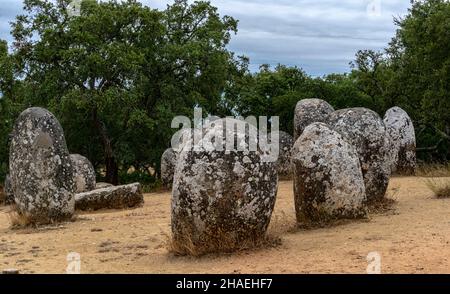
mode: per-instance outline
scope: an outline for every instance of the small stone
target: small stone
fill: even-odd
[[[144,201],[143,195],[141,191],[141,185],[137,183],[120,186],[116,186],[99,189],[88,192],[76,194],[75,199],[76,204],[75,206],[77,210],[87,210],[114,209],[133,208],[142,205]]]
[[[333,107],[325,101],[320,99],[314,98],[309,99],[305,99],[301,100],[297,103],[295,110],[294,119],[294,140],[297,140],[300,136],[305,128],[312,123],[317,122],[326,122],[328,115],[334,111]]]
[[[11,274],[19,274],[20,272],[19,270],[15,269],[4,269],[2,272],[2,274],[8,274],[6,275]]]
[[[348,143],[352,144],[358,153],[365,184],[366,194],[368,202],[373,202],[382,199],[385,195],[391,174],[389,150],[390,141],[385,125],[379,115],[373,111],[365,108],[352,108],[350,109],[344,109],[336,111],[329,115],[328,123],[330,127],[341,134]]]
[[[342,136],[324,123],[313,123],[306,128],[295,144],[293,157],[294,173],[294,190],[296,214],[298,223],[311,222],[324,222],[335,219],[366,217],[367,212],[364,182],[358,155],[353,146],[346,142]]]
[[[95,170],[91,162],[85,157],[81,155],[77,154],[71,154],[70,157],[75,170],[74,176],[74,180],[76,185],[76,193],[88,192],[94,190],[96,187],[96,175]]]
[[[177,155],[172,148],[168,148],[163,154],[161,158],[161,177],[162,185],[166,188],[171,188],[173,184],[173,179],[174,171],[177,159]]]
[[[391,140],[391,144],[390,153],[392,165],[391,168],[392,172],[403,175],[414,175],[416,167],[416,140],[414,126],[410,117],[404,110],[398,107],[393,107],[387,111],[384,117],[384,122]]]

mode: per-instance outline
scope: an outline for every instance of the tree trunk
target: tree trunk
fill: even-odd
[[[114,185],[119,185],[118,170],[118,165],[115,158],[111,142],[111,140],[108,135],[105,125],[100,120],[98,117],[97,110],[98,109],[94,108],[92,116],[93,116],[93,121],[96,128],[100,136],[102,143],[104,152],[106,168],[106,177],[105,181]]]

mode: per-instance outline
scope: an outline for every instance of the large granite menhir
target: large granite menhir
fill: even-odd
[[[390,142],[389,137],[385,125],[379,115],[373,111],[365,108],[353,108],[349,109],[344,109],[336,111],[330,114],[328,118],[328,125],[334,130],[343,135],[344,139],[354,147],[358,153],[365,184],[366,194],[368,202],[375,202],[384,198],[389,182],[391,171],[390,154],[389,156]]]
[[[275,202],[277,189],[277,176],[276,163],[263,160],[268,154],[258,148],[250,151],[248,147],[258,141],[257,131],[254,126],[247,124],[247,131],[235,131],[234,124],[241,124],[245,122],[227,118],[215,121],[211,126],[206,129],[199,145],[202,149],[192,150],[190,142],[185,144],[179,156],[175,172],[172,201],[172,233],[175,244],[184,249],[192,248],[198,252],[205,253],[213,251],[232,251],[235,246],[264,236],[270,221]],[[227,150],[224,139],[231,137],[236,138],[235,145],[241,149]]]
[[[298,139],[301,135],[306,127],[311,124],[315,122],[326,122],[328,115],[334,111],[334,108],[330,104],[323,100],[315,98],[308,99],[304,99],[299,101],[296,106],[294,116],[294,141]]]
[[[306,128],[295,144],[293,151],[295,208],[298,223],[321,222],[326,222],[333,219],[365,217],[367,213],[365,187],[358,154],[352,145],[346,142],[342,135],[331,129],[324,123],[313,123]]]
[[[18,213],[23,216],[31,223],[46,223],[67,220],[73,216],[75,203],[74,198],[75,187],[74,178],[74,171],[67,147],[62,127],[54,115],[43,108],[34,107],[26,110],[20,114],[14,125],[10,147],[9,164],[11,187],[13,192]]]

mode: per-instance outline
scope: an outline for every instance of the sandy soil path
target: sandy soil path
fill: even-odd
[[[125,211],[106,211],[80,214],[77,221],[49,228],[13,230],[9,229],[8,207],[0,207],[0,269],[17,268],[23,273],[65,273],[68,253],[77,251],[81,256],[81,273],[365,273],[367,265],[366,257],[369,252],[378,251],[382,258],[382,273],[450,273],[450,199],[435,199],[422,178],[392,178],[389,190],[389,197],[396,199],[395,211],[371,216],[369,220],[352,222],[333,227],[311,230],[295,230],[295,221],[292,190],[292,182],[280,182],[277,203],[270,230],[281,235],[282,244],[277,247],[233,254],[196,258],[171,256],[165,246],[170,229],[170,193],[146,194],[144,207]]]

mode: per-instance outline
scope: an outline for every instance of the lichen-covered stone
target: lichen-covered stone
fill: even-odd
[[[197,250],[232,250],[232,244],[243,242],[264,236],[268,226],[275,202],[277,189],[277,174],[275,162],[265,162],[266,151],[250,146],[255,146],[258,139],[257,131],[254,126],[247,124],[247,131],[237,131],[230,125],[245,123],[232,119],[216,120],[209,128],[205,129],[204,136],[194,150],[187,143],[179,156],[175,172],[172,203],[172,231],[174,241],[179,244],[189,243]],[[235,149],[226,148],[226,138],[235,137]],[[220,248],[215,248],[217,244],[221,244]]]
[[[372,202],[382,199],[385,195],[389,181],[391,171],[389,159],[389,137],[384,124],[378,114],[371,110],[364,108],[353,108],[349,109],[344,109],[336,111],[329,115],[328,124],[336,131],[342,134],[347,141],[354,146],[359,156],[366,189],[366,195],[368,202]]]
[[[9,174],[7,175],[6,175],[4,183],[4,187],[3,187],[5,195],[5,204],[9,205],[14,204],[14,194],[12,189],[11,182]]]
[[[314,98],[309,99],[305,99],[301,100],[297,103],[295,110],[294,119],[294,141],[298,139],[306,127],[311,124],[315,122],[326,122],[328,115],[334,111],[333,107],[325,101],[320,99]]]
[[[76,193],[88,192],[94,190],[96,187],[96,175],[95,170],[91,162],[85,157],[81,155],[77,154],[71,154],[70,157],[71,158],[75,173],[74,174],[74,179],[76,186]]]
[[[296,215],[298,223],[311,222],[323,222],[334,219],[365,217],[367,212],[364,181],[358,155],[353,146],[346,142],[342,135],[322,123],[313,123],[306,128],[295,144],[293,160],[294,172],[294,191]]]
[[[29,108],[20,114],[13,129],[10,147],[10,178],[16,206],[19,213],[27,218],[29,222],[40,223],[59,221],[71,218],[74,212],[74,198],[75,184],[73,178],[74,171],[67,148],[62,127],[53,114],[42,108]]]
[[[278,131],[279,149],[279,153],[277,162],[277,166],[278,176],[281,178],[289,178],[292,176],[293,172],[291,160],[291,150],[294,144],[294,140],[291,135],[283,131]],[[269,136],[269,141],[273,137],[272,132]]]
[[[96,189],[101,189],[111,187],[115,186],[113,184],[102,182],[97,182],[95,188]]]
[[[144,200],[140,183],[134,183],[128,185],[108,187],[87,192],[81,193],[75,195],[76,209],[79,210],[89,210],[93,211],[103,209],[116,209],[131,208],[139,206],[143,204]]]
[[[177,159],[177,155],[173,150],[172,148],[168,148],[163,154],[161,158],[161,177],[162,185],[167,188],[171,188],[173,184],[173,179],[174,171]]]
[[[415,173],[416,165],[416,140],[414,126],[410,117],[404,110],[398,107],[393,107],[387,111],[384,117],[384,122],[391,140],[391,146],[390,151],[392,164],[391,168],[393,172],[404,175],[412,175]]]

